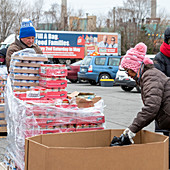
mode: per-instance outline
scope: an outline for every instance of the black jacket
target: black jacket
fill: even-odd
[[[170,58],[166,56],[161,52],[159,52],[155,57],[153,61],[154,61],[154,66],[161,71],[167,76],[170,77]]]
[[[6,63],[6,56],[7,48],[3,48],[1,49],[0,50],[0,56],[4,58],[5,59],[3,63],[4,66]]]

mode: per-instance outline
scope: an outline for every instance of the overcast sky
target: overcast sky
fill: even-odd
[[[74,9],[83,9],[84,13],[89,13],[89,15],[97,14],[95,15],[103,14],[107,15],[107,12],[114,7],[120,6],[121,7],[123,3],[123,0],[67,0],[67,4],[68,8],[70,7]],[[170,14],[170,0],[157,0],[157,13],[162,9],[166,10],[167,13]],[[56,3],[61,4],[61,0],[48,0],[49,4],[50,3],[58,2]]]

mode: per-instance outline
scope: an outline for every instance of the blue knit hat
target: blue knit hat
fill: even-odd
[[[23,38],[33,36],[34,38],[36,34],[35,29],[33,26],[32,21],[27,19],[26,19],[22,21],[19,35],[19,38]]]

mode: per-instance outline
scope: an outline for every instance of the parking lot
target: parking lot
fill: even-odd
[[[124,92],[119,86],[107,87],[102,87],[98,85],[97,86],[93,86],[88,83],[77,83],[73,84],[69,82],[68,81],[67,91],[70,93],[75,91],[84,92],[90,92],[94,93],[98,96],[101,96],[104,101],[105,106],[104,111],[106,124],[105,122],[105,128],[110,129],[124,129],[130,125],[132,121],[135,116],[140,110],[142,106],[142,102],[140,97],[140,93],[137,93],[136,89],[135,89],[130,92]],[[7,145],[7,140],[5,139],[1,139],[0,137],[0,161],[2,161],[2,155],[5,151],[5,149]],[[154,131],[154,123],[152,123],[147,127],[145,129],[150,131]]]
[[[106,128],[119,129],[123,129],[130,125],[132,121],[135,116],[140,110],[142,106],[142,99],[141,101],[140,93],[137,92],[135,88],[130,92],[126,92],[122,90],[119,86],[107,87],[102,87],[98,85],[93,86],[88,83],[78,83],[74,84],[68,83],[68,85],[67,89],[70,93],[75,91],[84,92],[92,92],[96,94],[97,96],[101,96],[104,101],[105,106],[104,111],[106,122]],[[154,131],[154,122],[145,129],[152,131]]]

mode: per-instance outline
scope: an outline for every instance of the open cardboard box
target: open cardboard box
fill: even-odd
[[[123,130],[119,129],[120,130],[108,130],[88,131],[82,132],[62,133],[42,135],[37,136],[26,139],[25,148],[25,170],[81,170],[146,170],[168,170],[168,156],[169,152],[168,147],[169,141],[168,137],[158,134],[144,130],[139,132],[134,139],[135,144],[126,146],[117,146],[111,147],[109,146],[111,141],[114,136],[120,136]]]
[[[99,96],[97,96],[93,93],[86,93],[74,91],[73,93],[67,95],[68,98],[70,99],[74,97],[76,97],[76,103],[79,108],[83,108],[94,107],[94,104],[100,100],[101,100],[101,97]]]

